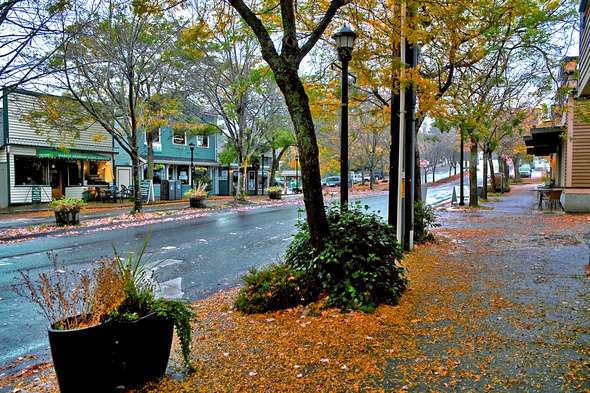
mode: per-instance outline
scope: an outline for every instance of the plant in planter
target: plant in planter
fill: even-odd
[[[268,194],[270,199],[281,199],[283,189],[279,186],[273,186],[265,189],[265,190]]]
[[[76,225],[80,224],[79,223],[79,213],[81,208],[86,205],[84,201],[76,198],[69,198],[63,197],[59,199],[53,199],[49,205],[54,209],[57,226]]]
[[[61,392],[79,392],[82,387],[84,391],[109,392],[139,385],[162,376],[165,372],[170,352],[174,327],[180,342],[185,365],[190,369],[190,349],[193,315],[181,301],[156,298],[157,281],[148,265],[155,253],[144,259],[145,252],[150,235],[148,234],[141,248],[134,250],[126,260],[122,259],[116,251],[114,258],[103,257],[93,269],[76,273],[57,261],[57,255],[50,256],[53,262],[54,272],[40,274],[37,281],[27,272],[20,271],[22,281],[13,288],[20,295],[38,304],[41,313],[50,323],[48,334],[56,373]]]
[[[95,194],[92,192],[87,190],[82,193],[82,197],[85,203],[86,202],[94,202],[95,200]]]
[[[202,208],[206,207],[206,203],[207,193],[206,188],[208,186],[204,183],[199,183],[196,189],[192,188],[187,191],[183,194],[189,198],[190,207],[198,208]]]

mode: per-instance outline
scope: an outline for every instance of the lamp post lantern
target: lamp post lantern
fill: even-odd
[[[341,143],[341,157],[340,161],[341,165],[341,206],[344,208],[348,202],[348,187],[349,183],[348,179],[349,175],[348,170],[348,63],[352,57],[351,53],[354,46],[354,42],[357,34],[346,26],[345,26],[333,35],[333,37],[336,43],[338,56],[342,64],[341,69],[342,74],[341,113],[341,127],[340,131]]]
[[[265,156],[264,153],[261,153],[261,184],[262,182],[261,191],[261,195],[264,195],[264,188],[265,184],[264,177],[264,160]]]
[[[195,144],[192,142],[188,144],[191,152],[190,176],[191,176],[190,180],[191,182],[191,188],[194,189],[194,167],[193,163],[194,153]]]

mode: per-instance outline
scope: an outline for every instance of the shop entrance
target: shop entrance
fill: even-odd
[[[49,162],[50,184],[52,191],[52,198],[57,199],[61,198],[65,194],[66,178],[66,160],[60,159],[50,159]]]

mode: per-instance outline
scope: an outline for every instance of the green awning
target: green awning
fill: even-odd
[[[39,157],[62,158],[71,159],[94,160],[106,161],[110,161],[111,159],[110,157],[97,154],[89,152],[72,152],[66,153],[62,151],[57,150],[41,149],[37,149],[36,156]]]

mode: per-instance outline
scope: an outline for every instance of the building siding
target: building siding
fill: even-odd
[[[101,126],[97,122],[91,125],[75,139],[73,136],[61,136],[55,130],[48,126],[44,126],[40,130],[36,130],[33,125],[25,120],[31,110],[39,107],[39,96],[29,94],[17,93],[13,93],[8,96],[8,137],[11,143],[19,143],[28,144],[29,141],[37,141],[37,145],[44,146],[50,146],[58,148],[63,145],[67,148],[81,148],[85,147],[94,150],[112,151],[112,139],[109,133]]]
[[[583,9],[580,9],[580,22],[581,26],[579,50],[580,50],[580,62],[578,67],[580,72],[579,74],[578,89],[580,96],[590,95],[590,26],[588,25],[590,22],[590,17],[588,8],[589,6],[588,2],[583,2]]]
[[[578,121],[574,123],[572,135],[571,154],[571,171],[572,187],[590,187],[590,171],[588,170],[590,161],[590,124]]]

